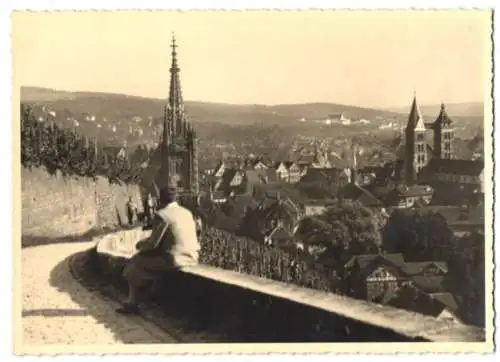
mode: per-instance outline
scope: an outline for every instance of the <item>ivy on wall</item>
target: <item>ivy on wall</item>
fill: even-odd
[[[44,167],[52,174],[59,170],[64,175],[70,175],[92,177],[102,176],[108,178],[112,182],[121,182],[133,184],[141,183],[142,171],[140,164],[133,164],[127,155],[123,156],[117,152],[113,153],[99,145],[96,139],[83,136],[70,130],[61,128],[50,119],[36,119],[29,106],[21,105],[21,163],[23,167],[30,169],[34,167]]]

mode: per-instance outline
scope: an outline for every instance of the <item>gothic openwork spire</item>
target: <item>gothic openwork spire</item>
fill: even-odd
[[[169,96],[164,108],[163,131],[161,159],[161,167],[158,179],[161,184],[170,183],[175,183],[185,192],[190,192],[196,194],[198,189],[198,167],[196,137],[192,126],[188,121],[185,113],[179,75],[180,71],[177,58],[177,45],[175,37],[172,35],[171,50],[171,59]]]
[[[180,73],[180,68],[178,67],[177,54],[177,48],[178,46],[174,35],[173,34],[171,46],[172,50],[171,55],[172,61],[170,71],[171,75],[170,80],[170,85],[168,105],[170,115],[169,120],[171,122],[170,126],[174,135],[177,136],[183,132],[184,107],[179,73]]]

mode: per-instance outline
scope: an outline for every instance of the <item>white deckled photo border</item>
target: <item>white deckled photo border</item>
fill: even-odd
[[[422,1],[417,3],[410,1],[378,1],[374,7],[371,1],[292,1],[211,1],[208,9],[204,1],[178,1],[169,8],[160,1],[145,0],[139,1],[95,1],[17,1],[14,7],[5,9],[2,3],[2,15],[8,21],[0,22],[4,30],[1,40],[3,54],[2,67],[2,99],[5,103],[1,110],[4,120],[12,119],[10,132],[2,132],[0,146],[4,155],[5,167],[12,167],[12,185],[8,183],[7,178],[1,178],[4,200],[12,199],[11,210],[2,210],[1,221],[5,230],[9,229],[14,241],[8,243],[12,249],[2,254],[2,275],[9,275],[10,288],[4,290],[1,309],[3,322],[12,319],[12,323],[3,323],[2,338],[2,357],[10,355],[17,335],[12,334],[13,326],[19,329],[20,317],[16,318],[12,310],[19,311],[22,303],[19,287],[21,261],[19,243],[14,240],[20,238],[19,195],[17,187],[11,188],[20,182],[20,176],[16,170],[19,165],[19,158],[16,154],[19,122],[19,94],[13,90],[18,87],[12,74],[10,34],[12,30],[10,23],[10,11],[16,9],[38,11],[66,10],[85,11],[142,10],[185,10],[221,11],[236,10],[240,11],[260,9],[272,11],[296,11],[316,9],[328,11],[335,9],[368,9],[374,11],[378,9],[405,9],[414,8],[434,10],[443,9],[486,9],[494,7],[494,2],[478,1]],[[258,354],[265,358],[282,359],[301,356],[309,359],[316,355],[317,361],[328,358],[343,358],[329,354],[357,354],[352,358],[361,358],[365,355],[392,354],[391,358],[399,358],[403,354],[444,353],[455,355],[439,358],[466,358],[458,354],[467,353],[484,354],[493,347],[494,336],[496,332],[494,318],[496,302],[494,280],[486,279],[486,290],[492,292],[486,294],[487,323],[486,328],[487,342],[481,344],[451,343],[395,343],[303,344],[206,344],[166,345],[74,346],[22,346],[17,353],[42,356],[65,355],[83,355],[90,359],[98,356],[127,354],[132,356],[111,356],[105,358],[143,358],[150,359],[149,355],[169,355],[193,358],[218,359],[227,354],[248,361],[255,356],[241,356]],[[492,46],[485,60],[485,77],[492,80],[491,84],[486,86],[491,97],[485,99],[484,122],[485,135],[491,135],[491,139],[485,142],[485,192],[493,197],[486,198],[486,242],[489,247],[485,247],[487,273],[495,273],[496,249],[494,241],[497,222],[495,215],[496,205],[494,176],[497,172],[494,160],[498,153],[493,141],[499,136],[494,125],[495,103],[494,71],[497,67],[491,59],[496,52],[495,40],[498,33],[492,32]],[[10,290],[14,290],[14,298],[7,295]],[[372,356],[382,360],[390,356]],[[495,13],[493,23],[497,25]]]

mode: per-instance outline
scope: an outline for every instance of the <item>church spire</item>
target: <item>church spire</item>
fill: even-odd
[[[452,123],[452,122],[451,118],[447,114],[444,102],[441,103],[440,112],[436,120],[433,125],[433,128],[437,129],[443,127],[451,127]]]
[[[183,123],[183,119],[184,107],[179,75],[180,71],[177,60],[177,53],[176,49],[178,46],[176,43],[175,35],[172,35],[172,44],[171,42],[172,54],[171,52],[172,61],[170,71],[171,75],[170,80],[170,86],[168,103],[168,107],[171,114],[172,115],[170,120],[171,124],[171,128],[174,136],[182,134]]]
[[[413,100],[405,132],[405,157],[404,161],[405,175],[405,181],[411,184],[417,181],[420,172],[427,163],[427,145],[425,139],[425,133],[426,127],[417,102],[416,94],[414,94]]]
[[[171,45],[172,51],[171,55],[170,80],[169,96],[164,109],[163,132],[162,137],[161,168],[157,176],[158,184],[163,185],[174,182],[184,192],[197,193],[198,181],[198,167],[196,137],[192,126],[188,121],[185,113],[179,77],[180,71],[177,60],[177,46],[175,38],[173,36]]]
[[[418,130],[425,130],[425,126],[421,112],[417,101],[416,94],[414,91],[414,95],[412,104],[408,121],[407,128],[407,129]]]

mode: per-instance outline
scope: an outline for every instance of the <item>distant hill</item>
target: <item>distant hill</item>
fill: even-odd
[[[261,122],[283,125],[290,122],[295,122],[304,117],[309,120],[324,120],[331,114],[345,113],[352,118],[363,118],[373,120],[377,118],[394,118],[401,116],[394,112],[374,109],[330,103],[318,103],[274,105],[234,105],[230,104],[190,101],[186,101],[186,107],[189,117],[198,122],[215,122],[233,124],[249,124]],[[31,103],[42,103],[55,109],[68,109],[75,113],[83,113],[99,115],[107,118],[114,117],[150,116],[157,117],[162,115],[165,100],[152,98],[145,98],[120,94],[89,92],[69,92],[36,87],[21,87],[21,101]]]
[[[394,130],[383,130],[378,127],[383,123],[406,124],[409,108],[399,112],[330,103],[287,104],[277,105],[237,105],[218,103],[185,101],[188,116],[195,125],[199,136],[207,148],[217,148],[219,142],[243,145],[249,142],[254,146],[260,142],[263,147],[271,147],[271,142],[287,144],[298,135],[319,138],[329,137],[349,139],[354,136],[365,135],[376,137],[393,137]],[[125,140],[129,146],[140,144],[155,144],[160,138],[165,100],[109,93],[89,92],[71,92],[35,87],[21,87],[21,102],[36,105],[36,117],[45,119],[49,116],[62,126],[78,129],[82,134],[93,137],[110,144],[122,144]],[[458,116],[453,109],[459,109],[450,105],[449,112],[457,124],[457,133],[461,137],[472,138],[482,124],[482,116]],[[327,125],[318,123],[332,115],[341,113],[352,120],[361,119],[370,120],[368,124],[346,125],[337,124]],[[429,111],[423,106],[424,117],[429,121],[438,115],[439,106],[432,106]],[[465,108],[471,115],[474,107]],[[305,117],[305,122],[298,121]],[[280,128],[272,130],[276,126]]]
[[[446,109],[448,114],[452,117],[458,116],[459,118],[463,117],[482,118],[484,113],[484,104],[481,102],[464,102],[460,103],[445,103]],[[434,105],[420,105],[420,109],[423,114],[424,118],[429,118],[436,117],[439,113],[441,105],[439,103]],[[388,109],[391,111],[399,113],[405,113],[409,112],[410,106],[405,107],[401,107]]]
[[[350,118],[357,119],[363,118],[373,121],[385,119],[405,120],[409,111],[409,107],[386,110],[330,103],[287,104],[279,105],[243,105],[190,101],[186,101],[186,107],[189,117],[196,122],[211,122],[226,123],[231,125],[260,123],[285,125],[303,118],[310,120],[325,120],[329,115],[344,113]],[[72,113],[83,114],[92,114],[108,118],[126,118],[135,116],[159,118],[163,113],[165,100],[109,93],[89,92],[69,92],[37,87],[21,87],[21,102],[42,103],[55,109],[69,109]],[[459,119],[466,117],[475,119],[483,117],[483,105],[479,103],[451,103],[446,106],[450,115]],[[439,112],[440,105],[423,105],[421,110],[425,117],[431,118],[436,116]]]

